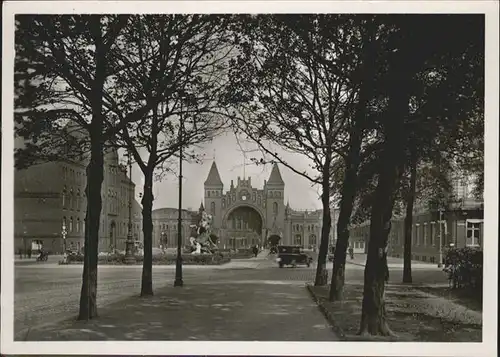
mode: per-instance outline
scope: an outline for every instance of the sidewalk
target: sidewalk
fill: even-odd
[[[88,322],[69,320],[50,324],[31,330],[27,336],[16,336],[16,340],[38,341],[85,340],[166,340],[181,341],[185,340],[282,341],[333,341],[338,339],[302,284],[264,284],[257,281],[240,283],[237,279],[233,281],[214,281],[185,286],[181,288],[167,287],[158,290],[155,296],[146,298],[132,297],[99,309],[99,317]]]
[[[258,257],[257,258],[233,259],[229,262],[221,265],[201,265],[187,264],[183,265],[183,269],[217,269],[221,270],[230,269],[256,269],[260,265],[268,261],[267,257]],[[54,256],[51,260],[49,255],[49,260],[46,262],[38,262],[34,259],[29,260],[15,261],[16,268],[31,268],[35,265],[40,268],[52,268],[56,267],[73,268],[82,268],[84,264],[77,264],[59,265],[59,261],[62,260],[62,256]],[[106,269],[135,269],[142,268],[142,263],[140,264],[125,265],[121,264],[98,264],[99,269],[103,268]],[[176,264],[163,265],[159,265],[153,264],[153,269],[176,269]]]
[[[412,260],[411,265],[412,269],[425,269],[442,270],[442,268],[438,268],[436,263],[431,263]],[[354,258],[352,261],[348,255],[346,258],[346,263],[351,264],[362,266],[366,265],[367,254],[354,254]],[[389,269],[394,269],[403,268],[403,259],[394,257],[387,257]]]
[[[258,259],[267,259],[267,258],[269,254],[269,249],[264,249],[258,253],[257,258]]]

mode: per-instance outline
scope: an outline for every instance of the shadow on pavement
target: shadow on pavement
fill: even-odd
[[[99,318],[87,322],[68,320],[30,333],[27,340],[195,340],[203,340],[290,341],[294,340],[331,341],[337,339],[324,318],[306,292],[303,285],[289,284],[277,285],[254,282],[243,284],[209,283],[175,289],[171,287],[159,289],[157,295],[147,298],[134,297],[98,310]]]

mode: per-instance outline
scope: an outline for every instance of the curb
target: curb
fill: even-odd
[[[353,262],[346,260],[346,263],[349,264],[360,266],[365,267],[365,264],[361,263]]]
[[[320,311],[324,316],[326,319],[332,330],[339,338],[339,340],[347,341],[344,331],[336,324],[330,312],[324,306],[320,300],[314,293],[312,290],[312,286],[310,283],[306,283],[306,288],[313,300],[317,305]]]

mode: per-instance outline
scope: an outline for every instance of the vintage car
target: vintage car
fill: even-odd
[[[290,265],[295,268],[297,265],[302,264],[310,266],[312,262],[312,257],[305,253],[303,251],[302,247],[298,246],[278,246],[278,255],[276,260],[280,268],[282,268],[286,265]]]

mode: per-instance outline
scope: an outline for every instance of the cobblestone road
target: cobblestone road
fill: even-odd
[[[45,323],[61,319],[69,318],[77,314],[81,286],[82,266],[34,265],[16,266],[15,273],[15,280],[14,315],[16,336],[22,336],[30,327],[39,326]],[[300,266],[296,268],[279,268],[272,258],[265,260],[254,261],[253,268],[238,268],[239,264],[233,264],[232,268],[196,267],[184,267],[184,281],[187,286],[207,282],[218,282],[230,284],[253,284],[259,282],[266,284],[278,284],[299,285],[303,286],[305,282],[313,281],[315,273],[315,265],[310,267]],[[140,290],[141,272],[142,267],[138,266],[129,267],[109,266],[99,267],[98,300],[99,309],[109,304],[138,294]],[[153,267],[153,280],[154,288],[158,289],[173,284],[175,270],[171,267]],[[436,269],[430,270],[417,270],[413,272],[414,282],[431,284],[445,281],[444,274]],[[348,264],[346,271],[346,280],[353,281],[363,281],[364,267]],[[390,278],[391,283],[400,283],[402,276],[401,269],[391,269]],[[331,263],[327,266],[331,270]]]

